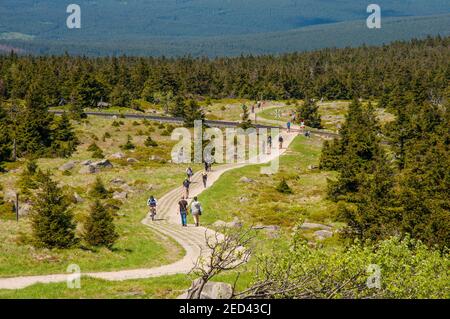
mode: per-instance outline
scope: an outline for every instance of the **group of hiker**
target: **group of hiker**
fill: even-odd
[[[194,221],[195,227],[199,227],[200,223],[200,217],[203,211],[201,204],[198,200],[198,197],[195,196],[191,204],[188,203],[190,186],[191,186],[194,173],[191,167],[186,168],[186,177],[182,183],[185,193],[181,198],[178,204],[179,208],[179,212],[181,219],[181,223],[183,227],[187,227],[187,217],[189,213],[189,209]],[[155,220],[157,203],[156,197],[155,199],[153,195],[147,200],[147,205],[150,209],[150,216],[153,222]],[[208,173],[211,169],[211,163],[205,162],[205,171],[202,172],[202,180],[204,188],[207,188]]]

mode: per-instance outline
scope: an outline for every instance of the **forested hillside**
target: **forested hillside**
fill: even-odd
[[[446,0],[420,1],[377,1],[382,10],[382,29],[367,29],[366,23],[368,2],[359,0],[324,1],[306,0],[228,0],[191,0],[187,1],[169,0],[147,1],[142,0],[124,1],[109,0],[95,1],[81,0],[77,2],[81,8],[81,29],[67,29],[66,24],[66,3],[46,0],[3,0],[0,5],[0,44],[13,46],[28,53],[41,54],[61,54],[66,51],[71,54],[106,55],[152,55],[181,56],[185,54],[214,57],[247,54],[273,54],[333,47],[359,46],[363,44],[378,45],[393,41],[439,35],[448,37],[450,9]]]
[[[0,95],[5,99],[24,99],[33,84],[43,91],[46,106],[57,106],[62,100],[73,101],[86,91],[93,97],[83,103],[95,106],[101,100],[121,106],[129,106],[132,100],[140,98],[151,101],[156,92],[185,96],[207,96],[212,98],[229,97],[242,97],[256,99],[283,99],[311,97],[330,99],[348,99],[355,96],[363,98],[381,98],[383,103],[389,100],[390,93],[395,89],[419,92],[422,100],[441,98],[448,85],[450,70],[450,37],[397,43],[381,47],[364,47],[352,49],[328,49],[307,53],[288,54],[277,57],[272,56],[206,59],[185,57],[180,59],[123,57],[117,58],[93,58],[64,56],[52,57],[20,57],[13,54],[0,56]]]

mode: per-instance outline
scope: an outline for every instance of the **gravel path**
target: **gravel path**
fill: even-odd
[[[148,216],[141,222],[153,230],[173,239],[183,247],[185,251],[184,257],[180,260],[171,264],[147,269],[140,269],[116,271],[89,273],[82,273],[82,275],[106,280],[117,281],[148,278],[166,275],[182,274],[186,274],[191,270],[201,253],[206,253],[205,236],[215,235],[215,231],[202,227],[194,227],[192,224],[187,227],[182,227],[178,211],[178,202],[184,193],[182,185],[168,193],[159,200],[157,220],[152,221]],[[39,283],[48,283],[63,282],[67,280],[69,274],[54,274],[56,275],[26,276],[7,278],[0,278],[0,289],[22,289],[31,285]],[[216,182],[222,174],[230,170],[253,164],[251,163],[245,163],[241,164],[226,164],[214,167],[213,171],[208,174],[208,183],[207,188]],[[258,163],[268,163],[273,160],[278,156],[284,153],[297,134],[296,132],[287,133],[283,132],[284,141],[285,148],[278,152],[272,152],[272,154],[263,156]],[[190,197],[198,196],[204,189],[201,179],[201,172],[197,172],[193,178],[190,190]],[[278,142],[274,140],[273,146],[278,146]]]

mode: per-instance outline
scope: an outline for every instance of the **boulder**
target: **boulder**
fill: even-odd
[[[127,158],[127,162],[130,163],[137,163],[140,161],[134,158]]]
[[[256,225],[258,226],[253,226],[252,229],[257,230],[261,230],[274,231],[278,231],[280,230],[280,226],[274,225]]]
[[[98,170],[95,166],[91,165],[85,165],[87,166],[82,166],[82,167],[79,171],[80,174],[93,174],[97,172],[98,172]]]
[[[74,200],[76,203],[80,203],[84,202],[84,200],[76,191],[73,195]]]
[[[200,295],[200,299],[230,299],[233,293],[233,289],[231,285],[226,283],[218,282],[207,282],[204,286],[202,291]],[[198,293],[200,287],[202,282],[200,278],[194,281],[189,289],[184,293],[176,299],[197,299]]]
[[[318,229],[330,231],[333,229],[329,226],[323,225],[324,224],[312,223],[304,222],[301,226],[300,228],[303,230]]]
[[[95,168],[113,168],[113,164],[108,160],[107,159],[103,159],[103,160],[96,162],[92,164]]]
[[[217,228],[240,228],[243,226],[242,224],[236,216],[231,222],[226,222],[219,220],[213,223],[213,226]]]
[[[128,195],[128,193],[124,191],[125,192],[114,192],[113,195],[113,199],[119,200],[123,200],[127,199]]]
[[[91,165],[92,163],[92,161],[90,160],[86,160],[82,162],[81,161],[81,165],[86,166],[87,165]]]
[[[249,201],[249,199],[245,197],[240,197],[239,201],[240,203],[244,203]]]
[[[314,231],[314,235],[317,240],[323,240],[327,238],[329,238],[333,236],[333,232],[326,230],[319,230],[315,232]]]
[[[250,183],[254,182],[254,180],[250,178],[248,178],[244,176],[245,177],[240,178],[239,182],[246,183]]]
[[[314,170],[318,170],[319,168],[319,166],[317,165],[309,165],[308,168],[308,170],[313,171]]]
[[[122,185],[126,183],[123,179],[119,178],[115,178],[111,180],[110,183],[113,184],[118,185]]]
[[[76,163],[75,161],[72,161],[68,162],[59,167],[59,170],[64,172],[67,171],[71,170],[75,167]]]
[[[161,162],[165,162],[165,159],[161,157],[156,155],[152,155],[149,159],[151,161]]]
[[[115,153],[109,156],[110,159],[121,159],[125,158],[125,154],[124,154],[120,152],[116,153]]]
[[[22,217],[29,215],[32,209],[32,205],[30,203],[26,202],[19,202],[19,216]]]

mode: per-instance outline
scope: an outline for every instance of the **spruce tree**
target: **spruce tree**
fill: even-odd
[[[99,177],[97,177],[89,193],[89,195],[95,198],[102,199],[106,199],[110,197],[110,193],[106,188],[101,178]]]
[[[114,221],[113,217],[108,209],[106,209],[98,200],[92,205],[89,217],[88,217],[84,227],[85,231],[83,237],[86,242],[90,245],[95,247],[99,247],[103,246],[108,248],[112,248],[112,247],[119,237],[119,236],[115,228]]]
[[[75,151],[78,144],[78,140],[71,124],[69,118],[65,112],[57,122],[55,127],[52,132],[52,148],[53,152],[56,156],[63,157],[68,157]]]
[[[316,102],[306,97],[304,103],[299,106],[297,110],[297,115],[298,113],[299,118],[304,120],[306,125],[313,128],[318,128],[318,129],[322,128],[321,121],[321,117],[318,111],[319,108]]]
[[[3,162],[4,162],[10,159],[12,151],[11,139],[10,128],[8,124],[8,120],[5,112],[2,106],[1,99],[0,101],[0,171],[2,171]]]
[[[203,111],[199,105],[195,100],[189,100],[186,105],[185,113],[184,118],[184,123],[186,127],[194,127],[194,121],[199,120],[204,121],[205,117]]]
[[[76,225],[73,221],[73,215],[69,208],[70,202],[65,196],[62,191],[58,186],[51,178],[50,174],[46,172],[43,176],[38,192],[35,197],[34,201],[33,212],[31,216],[32,224],[33,243],[36,247],[53,248],[69,248],[75,245],[77,241],[75,234]]]
[[[242,115],[242,120],[240,124],[239,123],[239,127],[245,130],[249,128],[250,128],[254,127],[252,123],[247,105],[243,104],[242,107],[243,114]]]
[[[170,110],[171,115],[175,117],[179,117],[183,118],[185,117],[186,107],[186,103],[183,97],[181,96],[177,96],[176,98],[175,96],[174,102]]]
[[[154,141],[151,136],[148,136],[144,143],[146,145],[144,146],[150,147],[154,147],[158,146],[157,142]]]

